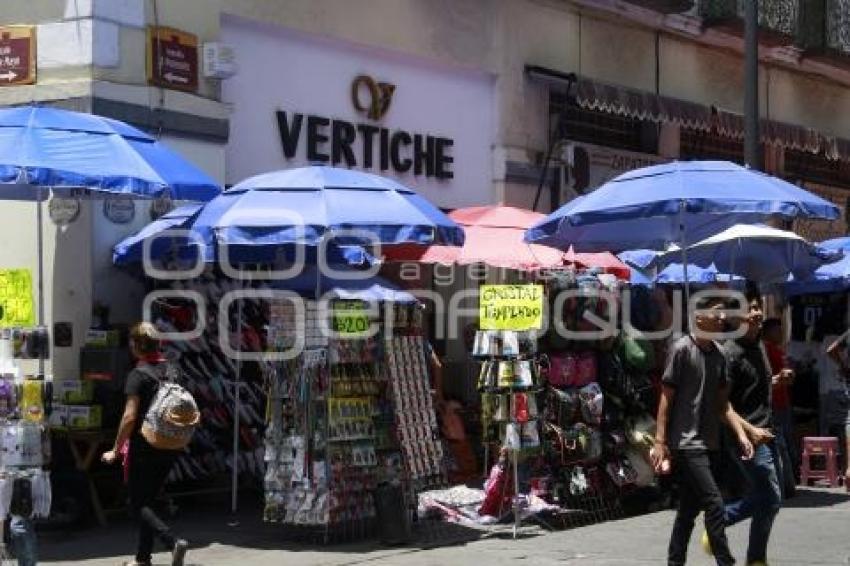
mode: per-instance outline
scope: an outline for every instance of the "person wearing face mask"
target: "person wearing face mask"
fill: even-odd
[[[747,316],[730,320],[729,330],[737,330],[744,333],[739,338],[728,340],[724,346],[729,371],[730,391],[729,400],[754,448],[754,458],[740,463],[748,484],[748,489],[741,499],[725,504],[726,527],[751,519],[746,565],[751,566],[763,566],[767,564],[767,549],[772,526],[781,506],[782,496],[776,465],[776,452],[773,432],[772,387],[774,379],[761,338],[763,315],[761,297],[755,289],[747,291]],[[705,534],[702,541],[705,549],[711,553],[711,546]]]

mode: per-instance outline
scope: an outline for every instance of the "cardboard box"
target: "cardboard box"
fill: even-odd
[[[69,428],[77,430],[97,429],[102,426],[102,408],[97,405],[93,406],[72,406],[68,407],[69,413]]]
[[[84,405],[92,403],[94,398],[94,383],[91,381],[69,380],[53,381],[53,395],[55,403],[70,405]]]
[[[70,424],[70,407],[62,404],[53,404],[52,411],[49,420],[50,427],[56,429],[67,429]]]

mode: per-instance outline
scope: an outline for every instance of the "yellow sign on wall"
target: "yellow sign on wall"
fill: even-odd
[[[524,285],[481,285],[479,295],[479,327],[483,330],[514,330],[518,331],[534,329],[541,329],[543,320],[543,309],[544,289],[543,285],[534,284]]]
[[[8,269],[0,271],[0,327],[34,327],[35,321],[32,288],[32,275],[28,269]]]

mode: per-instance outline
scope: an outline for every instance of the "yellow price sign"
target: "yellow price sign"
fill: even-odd
[[[481,285],[479,291],[479,327],[483,330],[514,330],[518,331],[534,329],[541,329],[543,321],[543,309],[544,289],[543,285],[535,284],[523,285]]]
[[[32,276],[29,269],[7,269],[0,271],[0,327],[30,327],[35,325],[35,321],[32,288]]]
[[[367,311],[362,303],[354,302],[341,302],[334,305],[333,316],[333,330],[344,338],[350,338],[367,337],[368,335],[371,323]]]

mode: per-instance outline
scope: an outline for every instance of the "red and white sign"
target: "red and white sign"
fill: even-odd
[[[36,77],[35,42],[35,29],[31,26],[0,26],[0,86],[9,86],[35,83]]]

